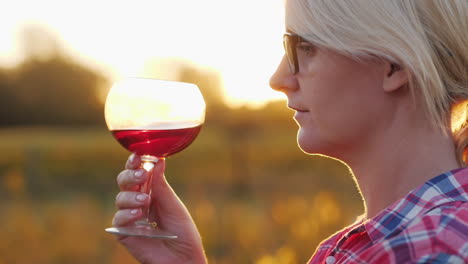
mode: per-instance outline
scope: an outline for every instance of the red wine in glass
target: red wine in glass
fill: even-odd
[[[139,129],[113,130],[111,131],[116,140],[123,146],[130,151],[139,155],[149,155],[160,158],[170,156],[183,150],[193,142],[201,130],[201,125],[186,128],[172,129]]]

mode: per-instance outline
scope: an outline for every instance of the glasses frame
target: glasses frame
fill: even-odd
[[[288,63],[291,74],[296,75],[299,71],[299,63],[297,55],[297,44],[303,42],[307,42],[305,39],[296,34],[288,32],[286,32],[283,36],[283,44],[285,51],[286,56],[288,60]]]

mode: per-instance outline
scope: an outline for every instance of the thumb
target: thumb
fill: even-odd
[[[152,171],[152,192],[151,196],[152,202],[152,211],[151,215],[158,221],[161,226],[163,226],[170,221],[170,222],[174,223],[181,222],[192,221],[189,213],[185,206],[171,187],[167,181],[164,174],[165,167],[166,163],[164,159],[160,159],[155,165],[154,169]]]

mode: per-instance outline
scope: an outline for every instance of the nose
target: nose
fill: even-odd
[[[282,60],[281,61],[276,70],[270,78],[269,84],[271,88],[277,91],[285,93],[298,89],[298,85],[295,76],[291,74],[286,56],[283,56]]]

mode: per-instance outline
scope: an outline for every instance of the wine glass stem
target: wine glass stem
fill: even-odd
[[[148,179],[145,183],[140,186],[140,192],[148,194],[150,201],[147,207],[143,208],[142,215],[141,219],[136,223],[142,225],[149,225],[156,229],[157,223],[149,219],[150,214],[151,216],[151,211],[153,207],[152,200],[152,185],[153,175],[152,171],[155,165],[160,158],[148,155],[143,155],[141,158],[142,162],[141,167],[145,169],[148,173]]]

